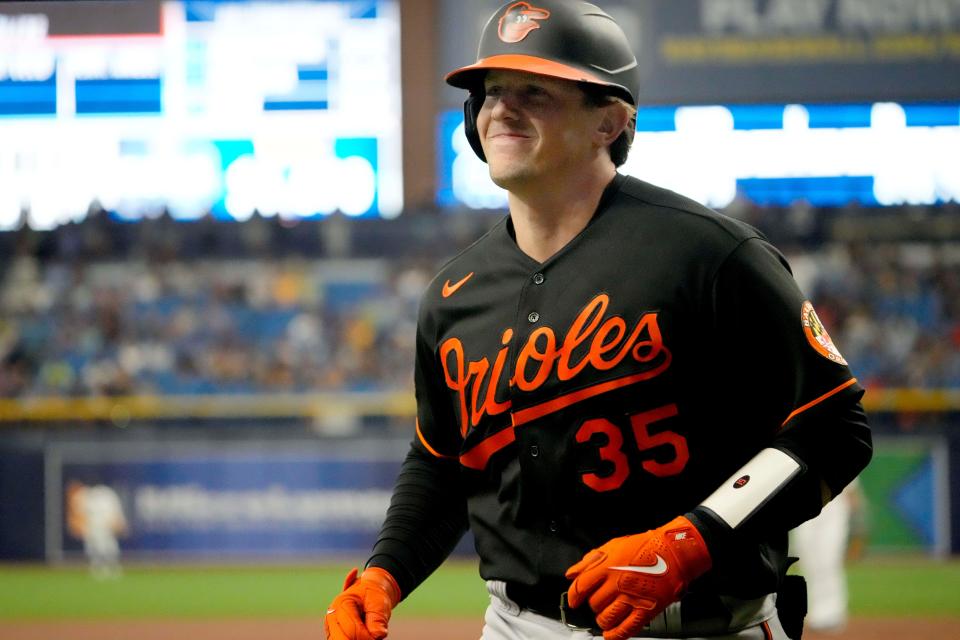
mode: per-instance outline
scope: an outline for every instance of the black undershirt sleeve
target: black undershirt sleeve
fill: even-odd
[[[455,460],[439,459],[414,442],[402,465],[393,493],[390,506],[367,566],[377,566],[389,571],[398,582],[403,599],[428,577],[450,554],[468,528],[466,501],[459,487],[459,462]]]
[[[449,390],[444,388],[444,374],[437,357],[436,321],[432,314],[428,295],[421,307],[417,328],[415,369],[414,373],[417,410],[416,433],[395,483],[390,505],[367,566],[378,566],[390,572],[397,581],[404,598],[426,579],[450,554],[468,528],[467,501],[461,485],[461,472],[458,456],[462,440],[457,427],[459,423],[449,400]]]

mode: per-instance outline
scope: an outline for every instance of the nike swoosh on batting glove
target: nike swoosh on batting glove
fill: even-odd
[[[341,593],[336,597],[328,608],[324,621],[326,636],[329,640],[381,640],[387,636],[387,629],[392,610],[401,599],[401,592],[393,576],[383,568],[371,567],[366,569],[358,579],[358,571],[355,567],[347,576]]]
[[[642,629],[667,606],[681,597],[690,583],[709,569],[713,565],[705,541],[695,526],[683,515],[663,526],[644,533],[616,538],[589,552],[566,572],[566,577],[573,581],[568,591],[569,607],[576,608],[587,602],[597,615],[597,624],[602,629],[605,640],[623,640],[639,635]]]

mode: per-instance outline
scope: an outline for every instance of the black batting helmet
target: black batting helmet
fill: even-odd
[[[639,86],[639,70],[636,58],[622,29],[608,14],[593,4],[579,0],[522,0],[509,2],[492,15],[483,30],[479,45],[477,61],[447,74],[446,81],[449,85],[470,90],[470,95],[464,106],[466,134],[471,146],[481,159],[485,160],[476,126],[476,118],[483,101],[483,79],[487,71],[494,69],[516,70],[593,85],[636,106]],[[631,123],[626,133],[628,141],[621,158],[613,158],[617,166],[624,161],[635,124]]]

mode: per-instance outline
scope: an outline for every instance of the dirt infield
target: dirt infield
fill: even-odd
[[[323,628],[320,619],[301,619],[297,620],[148,621],[0,622],[0,638],[7,640],[261,640],[268,637],[284,640],[323,640]],[[804,634],[804,640],[898,640],[920,638],[935,638],[939,640],[960,640],[960,617],[936,620],[891,618],[854,619],[846,630],[839,634]],[[391,625],[390,640],[478,640],[482,623],[479,619],[417,620],[400,618]]]

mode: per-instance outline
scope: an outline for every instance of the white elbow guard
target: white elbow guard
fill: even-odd
[[[707,508],[731,528],[735,529],[770,501],[785,488],[787,484],[804,470],[804,465],[780,449],[768,448],[761,451],[704,501],[700,505]]]

